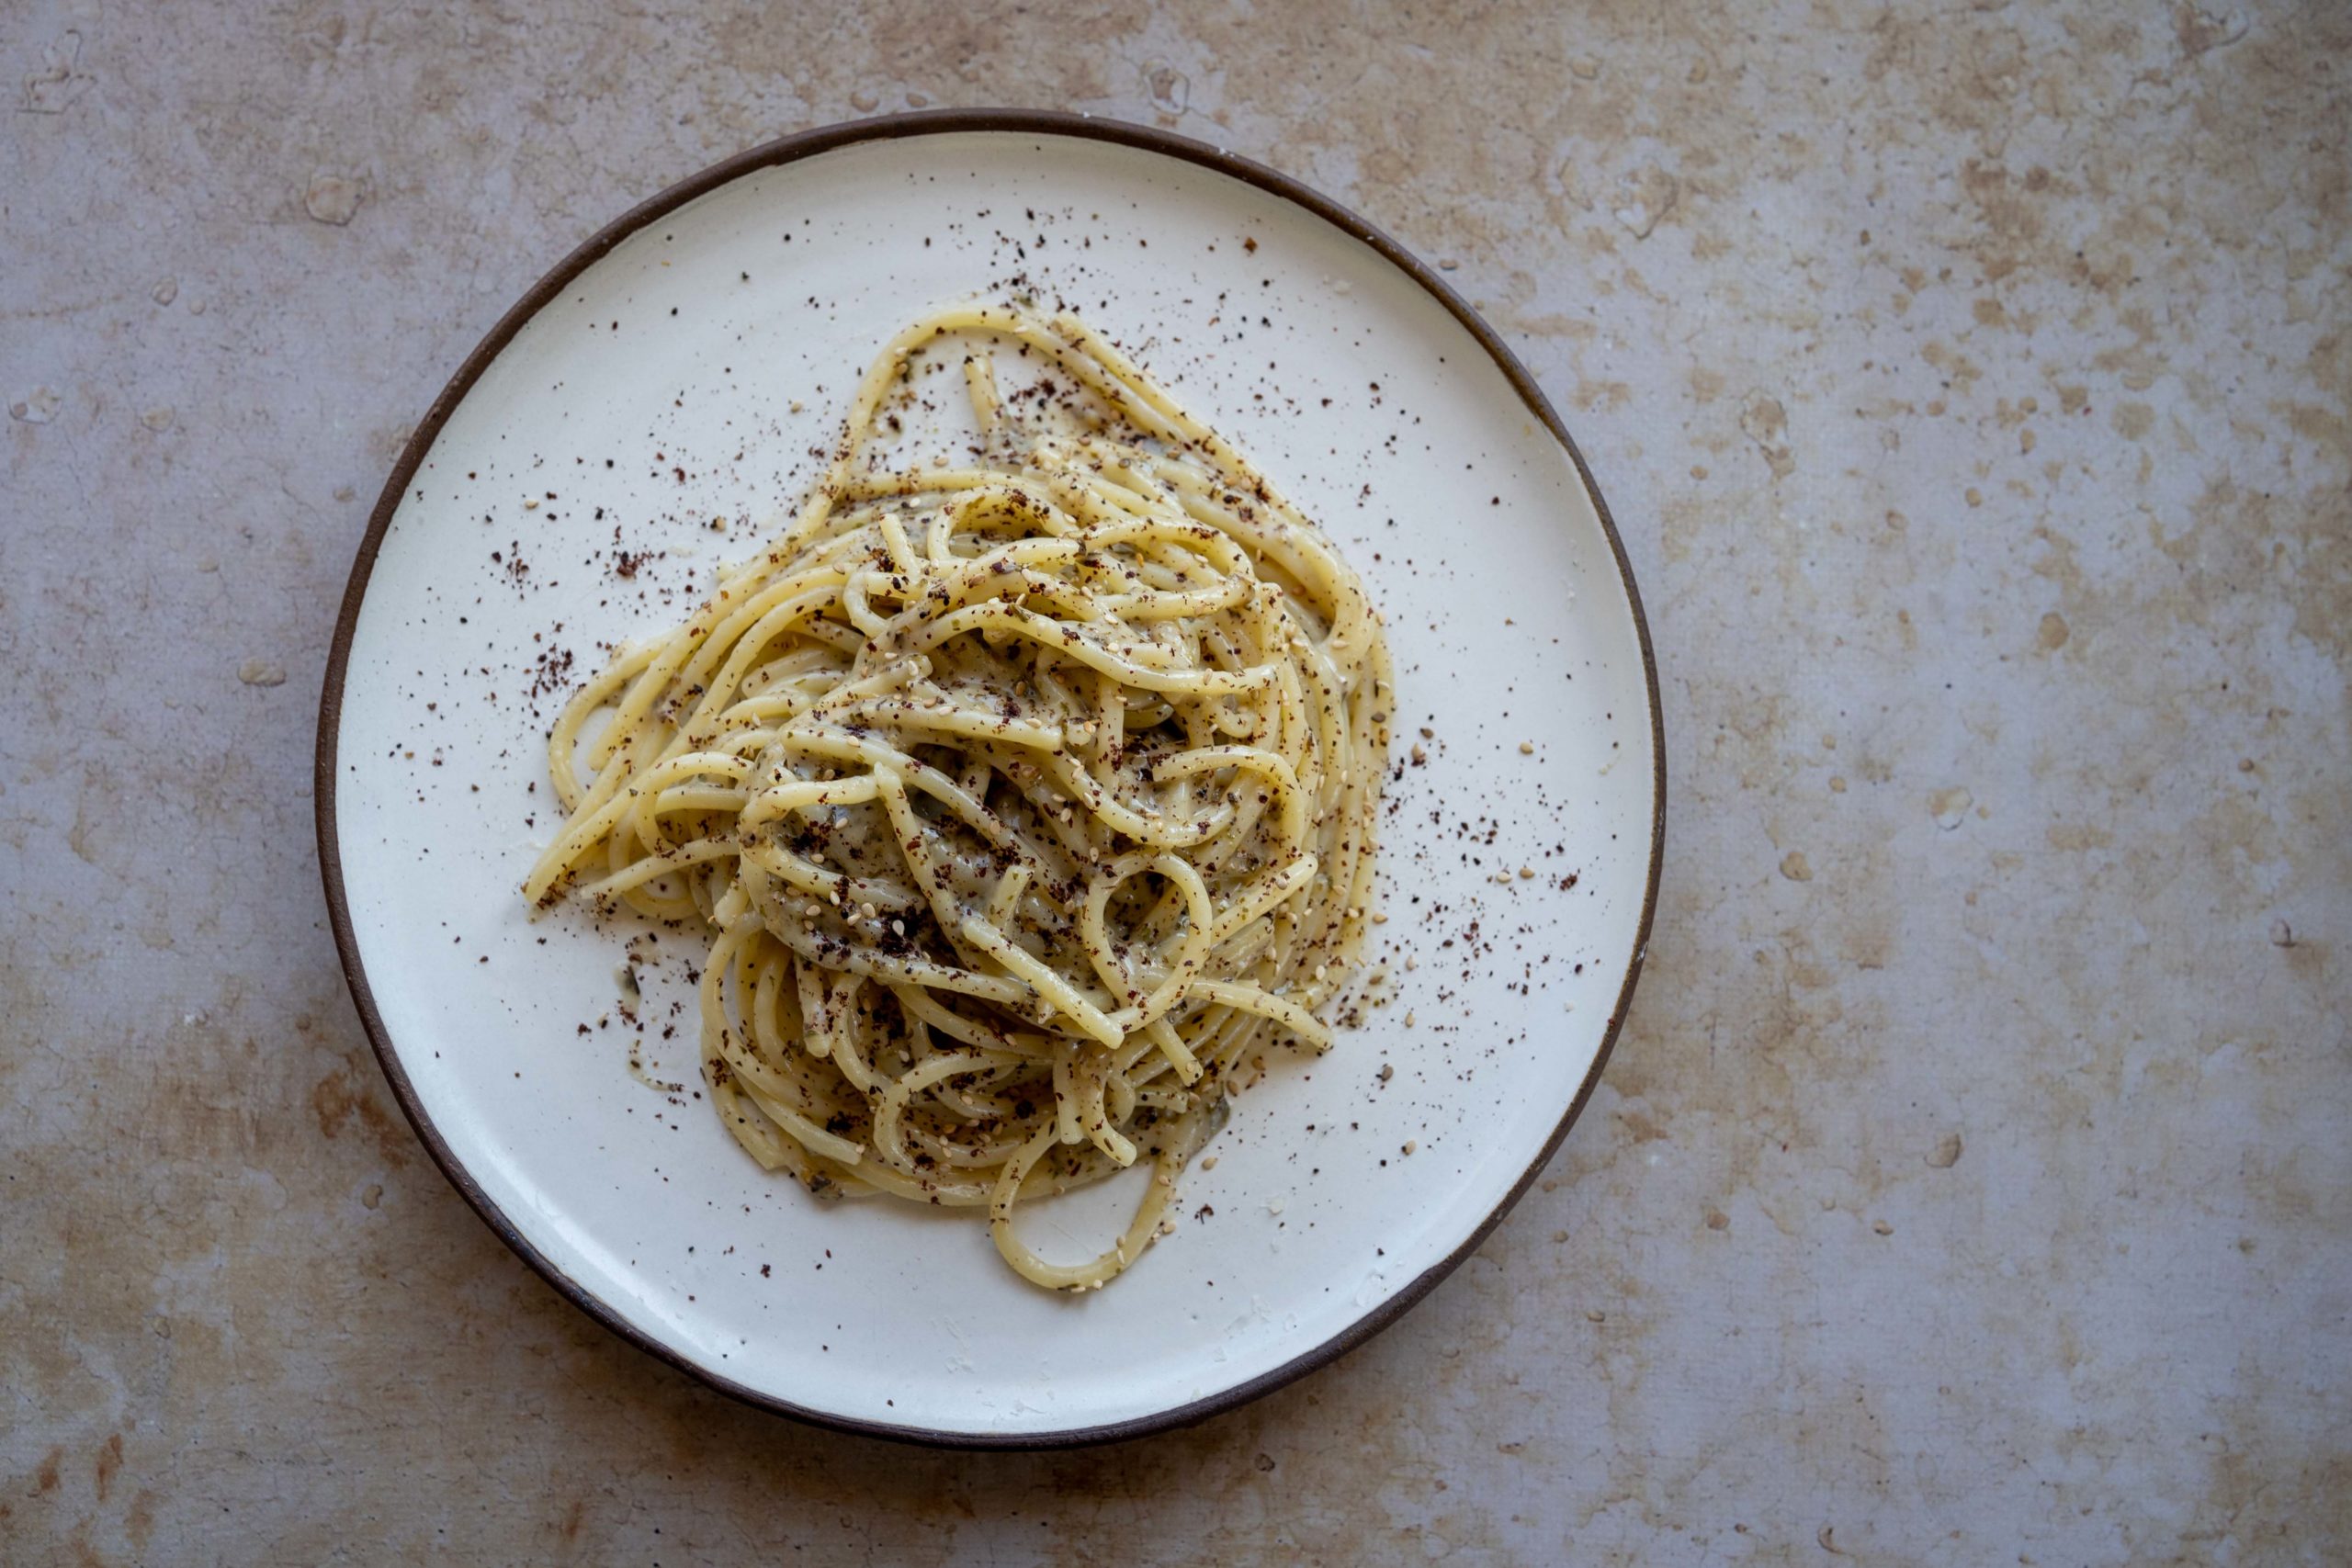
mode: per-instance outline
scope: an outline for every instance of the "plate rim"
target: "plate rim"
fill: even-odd
[[[320,703],[314,760],[314,813],[321,876],[341,966],[359,1020],[402,1112],[438,1169],[497,1237],[572,1305],[621,1339],[737,1402],[825,1429],[945,1450],[1049,1450],[1127,1440],[1189,1426],[1245,1404],[1337,1359],[1390,1326],[1479,1247],[1550,1161],[1586,1107],[1613,1051],[1644,965],[1660,886],[1666,815],[1665,734],[1657,664],[1641,596],[1616,522],[1581,452],[1530,372],[1475,310],[1431,269],[1374,224],[1292,176],[1217,146],[1151,126],[1065,111],[992,107],[913,111],[819,126],[756,145],[706,167],[638,203],[571,250],[507,309],[456,369],[405,441],[358,545],[331,641]],[[1257,1377],[1200,1399],[1118,1421],[1042,1432],[964,1431],[874,1421],[813,1408],[739,1382],[659,1340],[566,1273],[528,1241],[468,1171],[423,1107],[377,1006],[359,953],[339,850],[336,766],[344,692],[360,610],[391,519],[445,423],[478,380],[533,318],[586,269],[635,233],[691,201],[760,169],[780,166],[862,142],[972,131],[1093,140],[1174,159],[1240,180],[1292,203],[1368,246],[1433,297],[1488,355],[1524,404],[1563,447],[1578,473],[1611,549],[1640,646],[1653,743],[1653,808],[1647,875],[1630,961],[1591,1066],[1556,1125],[1509,1191],[1453,1250],[1337,1334]]]

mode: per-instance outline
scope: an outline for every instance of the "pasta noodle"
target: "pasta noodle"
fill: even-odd
[[[859,385],[831,466],[792,520],[673,631],[625,649],[570,703],[550,733],[550,769],[567,822],[524,884],[535,907],[571,897],[713,932],[699,984],[704,1082],[727,1127],[752,1157],[822,1195],[874,1193],[985,1213],[995,1246],[1022,1277],[1054,1289],[1100,1288],[1164,1233],[1177,1174],[1221,1120],[1238,1069],[1283,1037],[1328,1049],[1331,1033],[1315,1014],[1342,988],[1363,940],[1393,694],[1381,621],[1333,545],[1236,451],[1075,317],[978,304],[940,311],[897,334]],[[1014,1234],[1017,1201],[1084,1185],[1141,1164],[1152,1172],[1125,1232],[1085,1262],[1050,1263]],[[978,434],[971,462],[900,462],[887,440],[956,352]],[[998,386],[1000,356],[1041,378],[1011,395]]]

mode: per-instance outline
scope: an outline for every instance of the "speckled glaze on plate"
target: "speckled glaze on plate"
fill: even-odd
[[[962,1447],[1050,1447],[1136,1436],[1225,1410],[1329,1360],[1391,1322],[1477,1246],[1558,1145],[1598,1077],[1641,964],[1663,842],[1663,745],[1648,637],[1622,547],[1581,459],[1527,374],[1459,299],[1391,241],[1292,180],[1195,142],[1125,125],[1036,113],[949,111],[833,127],[758,148],[681,184],[618,220],[555,268],[485,338],[418,426],[373,515],[346,592],[322,705],[317,799],[327,899],[353,995],[396,1094],[436,1162],[500,1235],[572,1302],[636,1344],[747,1402],[842,1429]],[[683,964],[661,967],[630,1029],[615,977],[624,935],[570,911],[532,919],[515,886],[557,821],[542,776],[547,720],[609,642],[670,625],[812,476],[857,375],[888,333],[941,300],[1015,289],[1067,300],[1130,350],[1334,534],[1385,611],[1399,676],[1396,762],[1383,831],[1382,909],[1369,958],[1388,964],[1394,993],[1320,1061],[1276,1060],[1183,1180],[1179,1228],[1109,1289],[1075,1298],[1035,1291],[1001,1266],[978,1223],[897,1203],[820,1204],[751,1163],[702,1103]],[[1042,1247],[1075,1256],[1128,1198],[1118,1183],[1034,1207],[1024,1230]]]

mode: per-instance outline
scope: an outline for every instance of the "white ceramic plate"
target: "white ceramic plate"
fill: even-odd
[[[1160,133],[1057,116],[945,114],[867,122],[776,142],[695,177],[622,218],[561,265],[503,320],[435,402],[390,480],[353,571],[322,704],[318,802],[328,898],[355,998],[395,1090],[435,1158],[498,1233],[580,1306],[641,1346],[746,1400],[833,1426],[950,1444],[1039,1446],[1129,1436],[1225,1409],[1327,1360],[1391,1321],[1473,1248],[1553,1151],[1596,1078],[1637,972],[1657,878],[1664,785],[1654,670],[1626,563],[1579,459],[1527,376],[1459,299],[1362,220],[1265,169]],[[1397,993],[1319,1062],[1276,1063],[1183,1181],[1180,1228],[1107,1290],[1075,1298],[1035,1290],[1001,1265],[978,1224],[878,1201],[823,1207],[742,1155],[702,1101],[691,1029],[648,1031],[638,1072],[615,978],[622,936],[571,913],[531,919],[515,887],[557,820],[543,779],[546,721],[609,642],[673,622],[753,529],[710,519],[764,519],[803,490],[858,374],[888,333],[941,301],[1021,287],[1067,299],[1132,351],[1335,535],[1385,613],[1399,675],[1398,774],[1390,786],[1374,957],[1387,956]],[[1027,1232],[1049,1253],[1089,1253],[1124,1192],[1116,1185],[1030,1208]],[[687,996],[654,982],[643,1010],[658,1021]]]

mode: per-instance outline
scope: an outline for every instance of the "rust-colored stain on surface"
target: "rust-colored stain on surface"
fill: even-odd
[[[765,6],[690,15],[559,4],[517,17],[216,0],[165,8],[31,7],[0,23],[9,80],[0,660],[0,1328],[11,1417],[0,1426],[0,1554],[12,1562],[331,1562],[364,1540],[374,1561],[715,1562],[2335,1562],[2352,1558],[2352,13],[2327,4],[1448,6]],[[1612,498],[1655,625],[1677,793],[1646,980],[1591,1111],[1509,1223],[1400,1326],[1328,1371],[1202,1427],[1111,1450],[971,1458],[823,1436],[733,1406],[605,1336],[507,1255],[417,1151],[367,1059],[318,897],[307,785],[319,671],[353,543],[408,424],[504,305],[582,234],[694,168],[799,126],[923,105],[1070,107],[1176,130],[1267,161],[1358,209],[1442,268],[1539,375]]]

